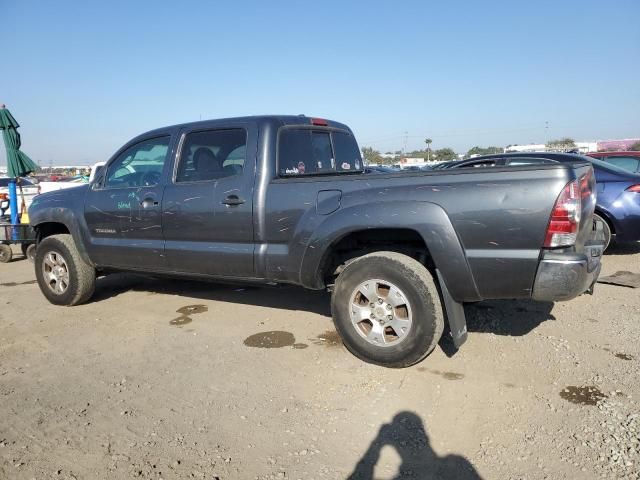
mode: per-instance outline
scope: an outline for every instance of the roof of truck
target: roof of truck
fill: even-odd
[[[321,127],[324,126],[343,129],[350,131],[349,127],[342,123],[318,117],[313,117],[302,115],[261,115],[223,118],[217,119],[210,119],[171,125],[151,130],[144,133],[138,136],[146,136],[150,134],[163,133],[180,128],[207,127],[227,123],[246,123],[250,122],[259,123],[276,123],[281,126],[286,125],[313,125]]]

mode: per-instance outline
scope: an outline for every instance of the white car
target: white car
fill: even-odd
[[[71,188],[86,184],[86,183],[91,183],[97,174],[105,164],[107,162],[98,162],[91,167],[90,177],[88,181],[87,180],[77,179],[69,181],[64,181],[50,182],[44,181],[39,183],[40,189],[40,193],[47,193],[47,192]]]
[[[18,202],[19,206],[18,210],[20,211],[20,207],[23,197],[27,209],[31,204],[33,198],[40,193],[40,187],[27,178],[20,178],[17,190]],[[9,177],[0,177],[0,216],[9,214]],[[22,193],[21,195],[20,186],[22,186]]]

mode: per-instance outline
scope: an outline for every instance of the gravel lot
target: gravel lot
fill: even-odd
[[[328,313],[328,294],[292,288],[251,288],[117,275],[99,280],[95,299],[88,305],[70,308],[48,305],[36,286],[32,265],[18,257],[0,269],[0,477],[10,479],[182,478],[223,479],[517,478],[540,479],[640,478],[640,382],[639,377],[640,289],[598,284],[595,294],[555,305],[520,301],[492,301],[466,307],[470,332],[468,343],[455,355],[446,344],[417,366],[397,371],[364,364],[349,354],[337,339]],[[616,249],[604,259],[603,274],[624,270],[640,272],[640,243]]]

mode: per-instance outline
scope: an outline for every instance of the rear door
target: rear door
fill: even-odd
[[[164,241],[162,235],[160,206],[163,192],[163,179],[167,172],[167,161],[172,144],[172,136],[168,134],[143,139],[127,147],[108,164],[105,173],[89,188],[85,199],[84,214],[90,235],[90,257],[99,265],[126,268],[155,270],[165,268]]]
[[[171,271],[229,277],[250,277],[254,275],[253,193],[257,144],[257,127],[252,123],[232,123],[216,127],[184,129],[181,133],[180,147],[170,181],[165,188],[162,206],[163,229],[167,262]]]

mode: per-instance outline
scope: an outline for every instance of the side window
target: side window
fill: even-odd
[[[362,167],[362,162],[357,144],[353,136],[346,132],[334,132],[297,128],[286,128],[280,131],[278,150],[278,172],[280,176],[294,176],[314,174],[330,174],[338,172],[361,171]]]
[[[512,158],[508,159],[507,166],[520,166],[540,164],[557,164],[558,162],[549,159],[533,157],[522,157],[518,158]]]
[[[498,165],[500,159],[491,159],[487,160],[472,161],[468,162],[453,166],[455,168],[480,168],[493,167]]]
[[[142,141],[130,147],[120,154],[109,166],[103,188],[118,188],[152,186],[157,184],[160,180],[167,155],[170,137],[166,136]]]
[[[361,155],[356,141],[354,137],[348,133],[344,132],[333,132],[333,139],[336,163],[336,167],[338,171],[345,171],[360,170],[362,165]]]
[[[610,156],[606,158],[607,162],[629,171],[634,172],[639,170],[640,159],[636,157],[626,156]]]
[[[230,176],[242,174],[246,155],[246,141],[247,135],[245,129],[234,129],[199,131],[187,134],[182,149],[175,179],[176,183],[211,181]]]

